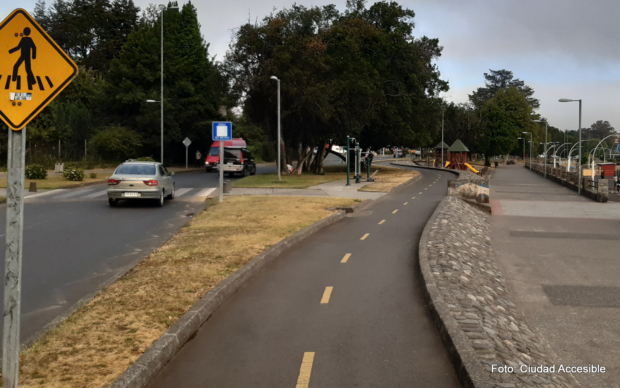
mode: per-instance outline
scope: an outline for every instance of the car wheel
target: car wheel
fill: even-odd
[[[244,167],[242,174],[244,176],[242,177],[246,177],[250,175],[250,174],[249,170],[248,172],[249,166],[248,166]]]
[[[117,199],[109,198],[109,206],[112,207],[116,207],[118,203],[118,200]]]
[[[166,198],[171,200],[174,199],[175,195],[175,187],[173,184],[172,191]]]
[[[163,190],[160,194],[160,196],[158,202],[158,207],[163,207],[164,203],[164,201],[165,195]]]
[[[212,168],[208,168],[207,166],[206,171],[208,173],[212,172]]]
[[[256,175],[256,166],[254,165],[252,169],[252,171],[250,175]]]

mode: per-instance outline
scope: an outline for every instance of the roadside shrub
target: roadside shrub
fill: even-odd
[[[26,166],[25,171],[25,177],[28,179],[45,179],[47,176],[47,170],[42,165],[38,164],[34,164]]]
[[[137,161],[146,162],[156,162],[153,158],[149,157],[141,157],[137,159]]]
[[[92,179],[96,179],[97,177],[97,173],[90,173],[90,178]]]
[[[140,135],[136,132],[128,128],[119,126],[102,127],[90,140],[91,145],[99,156],[106,160],[125,160],[130,158],[140,151],[142,144]]]
[[[84,177],[84,170],[78,167],[72,166],[64,168],[63,177],[71,181],[83,181]]]

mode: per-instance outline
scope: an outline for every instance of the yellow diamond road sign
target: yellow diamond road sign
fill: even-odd
[[[0,25],[0,117],[11,129],[20,130],[25,126],[71,82],[78,72],[77,66],[34,20],[24,9],[16,9]]]

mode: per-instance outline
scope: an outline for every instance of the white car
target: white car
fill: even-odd
[[[109,205],[113,207],[117,205],[119,200],[156,200],[159,207],[164,206],[164,198],[173,199],[175,192],[175,183],[172,177],[175,172],[168,172],[166,168],[160,163],[154,162],[136,162],[130,161],[122,164],[118,167],[108,181],[108,188],[107,192],[109,201]]]

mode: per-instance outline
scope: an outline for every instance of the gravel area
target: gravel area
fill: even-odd
[[[436,296],[431,296],[433,308],[437,311],[458,352],[468,352],[465,364],[471,361],[474,371],[468,371],[474,386],[510,388],[515,387],[534,387],[563,388],[580,386],[571,374],[557,372],[560,366],[555,355],[542,337],[533,331],[517,308],[496,261],[490,239],[490,215],[477,210],[455,197],[446,197],[430,221],[430,228],[426,240],[421,241],[421,262],[422,273],[426,283],[439,290]],[[555,367],[555,372],[546,373],[533,371],[521,372],[521,365]],[[509,367],[514,369],[514,373],[501,373],[498,367]],[[459,338],[463,338],[463,343],[459,343]]]

